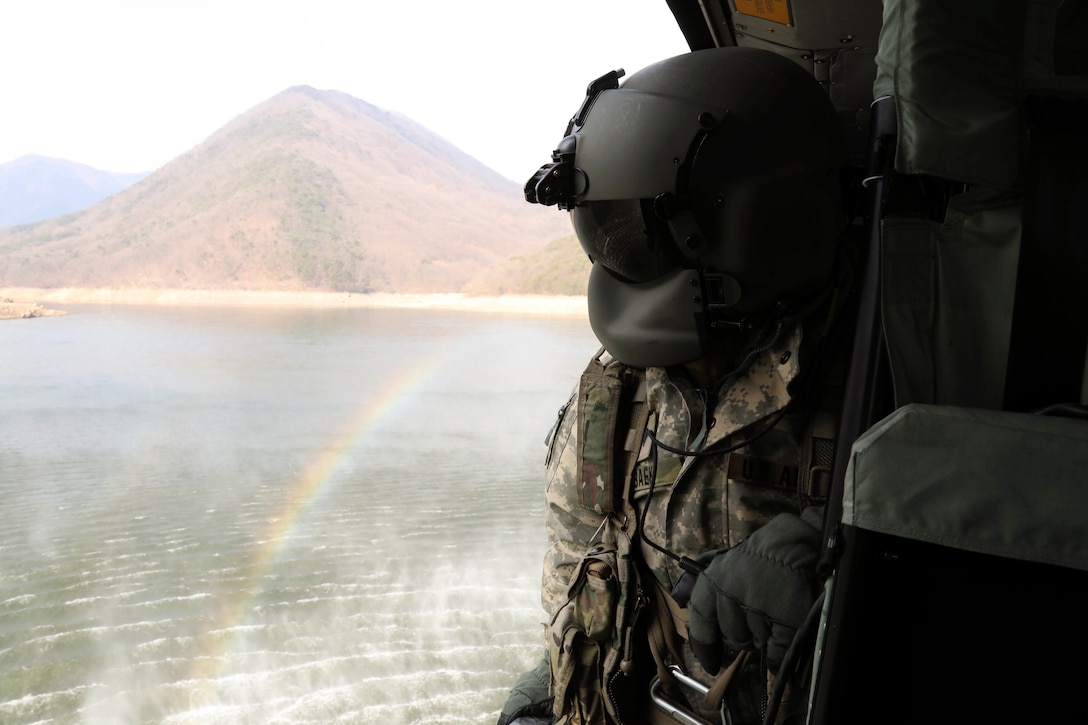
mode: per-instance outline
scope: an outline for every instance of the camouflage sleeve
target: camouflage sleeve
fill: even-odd
[[[544,561],[542,580],[542,604],[550,618],[566,600],[569,581],[574,569],[589,547],[592,538],[605,517],[582,506],[579,501],[578,488],[580,478],[577,439],[577,405],[568,404],[552,438],[546,469],[546,505],[545,518],[548,546]]]

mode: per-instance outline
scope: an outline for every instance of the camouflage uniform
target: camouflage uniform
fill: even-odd
[[[654,491],[647,504],[652,441],[645,439],[636,468],[634,496],[639,511],[648,505],[644,529],[648,538],[678,555],[694,559],[705,552],[735,545],[782,511],[797,513],[812,502],[798,491],[797,477],[809,432],[807,416],[790,411],[770,432],[733,454],[706,457],[680,456],[658,447]],[[767,348],[755,355],[747,369],[725,380],[718,391],[700,391],[680,369],[646,368],[648,427],[663,444],[682,450],[702,449],[728,439],[730,444],[741,442],[762,429],[761,425],[790,402],[789,384],[798,377],[802,329],[799,325],[779,331]],[[547,464],[546,489],[546,523],[549,542],[542,579],[542,605],[551,616],[567,601],[571,576],[601,530],[605,516],[580,504],[578,491],[583,479],[577,444],[576,406],[568,403],[551,435]],[[665,590],[670,592],[683,572],[674,560],[640,541],[641,556]],[[708,684],[713,680],[686,652],[685,670]]]

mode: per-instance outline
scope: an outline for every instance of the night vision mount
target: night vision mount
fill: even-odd
[[[547,206],[557,205],[560,210],[571,210],[576,204],[576,198],[585,191],[587,184],[584,174],[577,169],[574,164],[577,141],[576,134],[583,124],[597,98],[604,91],[619,88],[619,79],[626,74],[622,68],[608,72],[590,83],[587,88],[586,98],[568,124],[564,137],[552,153],[552,163],[542,166],[526,183],[524,191],[526,201]]]

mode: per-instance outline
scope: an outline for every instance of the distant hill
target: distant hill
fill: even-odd
[[[565,295],[580,296],[586,294],[589,273],[591,264],[574,235],[570,234],[554,240],[541,249],[526,255],[512,257],[499,264],[480,273],[466,284],[463,290],[466,294],[477,295],[531,294],[538,295]]]
[[[148,173],[120,173],[104,171],[70,161],[33,155],[28,155],[0,165],[0,226],[30,223],[85,209],[97,202],[129,186],[145,177]]]
[[[521,188],[413,121],[339,92],[297,87],[284,91],[233,120],[206,141],[134,185],[86,210],[48,221],[0,229],[0,286],[148,287],[202,289],[330,290],[360,292],[455,292],[483,270],[512,256],[529,254],[571,230],[566,216],[525,203]]]

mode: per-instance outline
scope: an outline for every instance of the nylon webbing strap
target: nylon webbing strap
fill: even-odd
[[[578,491],[580,504],[587,509],[606,514],[618,511],[623,499],[630,495],[629,487],[647,421],[646,388],[644,374],[615,361],[605,364],[601,359],[603,348],[587,367],[580,380],[577,398],[578,451],[581,479]]]
[[[1031,411],[1053,403],[1080,402],[1088,341],[1088,217],[1088,100],[1069,101],[1052,98],[1032,98],[1026,103],[1029,140],[1022,237],[1005,390],[1004,408],[1016,411]]]
[[[634,385],[634,393],[630,403],[629,426],[625,436],[624,453],[624,481],[622,494],[625,501],[629,502],[633,500],[634,471],[637,464],[647,426],[649,414],[647,403],[647,389],[644,373],[631,373],[637,375]]]

